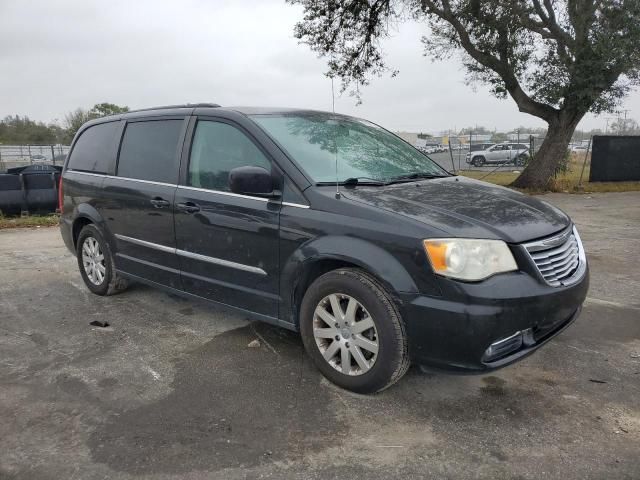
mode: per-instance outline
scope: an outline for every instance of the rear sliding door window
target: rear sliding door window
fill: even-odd
[[[80,136],[76,142],[71,153],[67,167],[74,170],[96,173],[113,175],[115,168],[115,160],[117,148],[117,142],[116,135],[120,127],[120,121],[115,122],[101,123],[88,128]]]
[[[178,145],[181,135],[184,120],[154,120],[128,123],[125,131],[120,151],[117,176],[172,184],[177,184],[179,150]]]
[[[229,192],[228,177],[231,170],[238,167],[249,166],[256,166],[271,170],[270,162],[254,143],[242,132],[229,124],[212,121],[198,121],[191,150],[188,177],[189,186]]]

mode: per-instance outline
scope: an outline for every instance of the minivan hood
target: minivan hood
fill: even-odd
[[[519,243],[553,234],[571,225],[569,217],[557,208],[545,202],[509,189],[467,178],[458,176],[396,184],[387,186],[345,188],[340,191],[347,198],[415,219],[436,228],[453,237],[501,239],[510,243]]]

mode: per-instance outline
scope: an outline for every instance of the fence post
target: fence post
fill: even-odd
[[[33,164],[33,161],[31,153],[31,145],[28,145],[28,153],[30,160],[30,164]]]
[[[451,162],[454,175],[456,172],[455,163],[453,157],[453,155],[451,147],[451,137],[449,134],[448,143],[448,147],[450,155]]]
[[[535,154],[535,137],[532,135],[531,134],[529,138],[530,148],[530,160],[533,159],[533,158]]]
[[[55,167],[55,157],[54,146],[52,145],[50,145],[51,152],[52,158],[52,163]]]
[[[583,187],[582,183],[584,171],[585,171],[586,163],[589,152],[591,148],[592,140],[593,136],[590,136],[588,145],[587,150],[585,153],[585,155],[581,172],[580,178],[578,184],[578,188],[582,188]]]
[[[25,177],[23,173],[20,173],[19,176],[21,186],[22,194],[22,200],[21,215],[22,217],[27,216],[29,215],[27,199],[27,193],[26,182]]]

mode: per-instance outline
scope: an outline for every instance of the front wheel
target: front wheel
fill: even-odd
[[[477,167],[482,167],[485,163],[485,158],[482,156],[477,156],[473,158],[472,164]]]
[[[409,359],[406,335],[402,320],[390,296],[376,280],[360,269],[339,269],[325,274],[314,281],[305,293],[300,310],[300,329],[303,342],[314,363],[326,378],[341,387],[359,393],[373,393],[383,390],[398,381],[406,372],[409,366]]]

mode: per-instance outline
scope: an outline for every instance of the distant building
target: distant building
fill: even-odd
[[[474,133],[469,135],[462,135],[458,136],[458,137],[462,143],[487,143],[491,141],[493,134],[476,134]]]
[[[448,145],[450,141],[452,145],[475,143],[487,143],[491,141],[492,134],[453,135],[442,134],[440,135],[430,135],[422,133],[398,131],[394,133],[412,145],[422,147],[426,145]]]
[[[521,132],[511,132],[507,133],[507,137],[509,141],[514,142],[519,142],[528,141],[532,135],[536,139],[541,139],[545,137],[545,134],[519,131]]]
[[[395,134],[404,140],[412,145],[417,146],[418,142],[418,133],[410,132],[405,132],[401,131],[399,132],[395,132]]]

